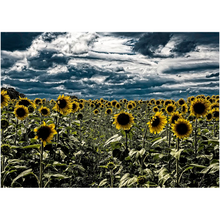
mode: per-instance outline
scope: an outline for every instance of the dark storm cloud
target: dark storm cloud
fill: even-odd
[[[215,73],[213,73],[209,75],[206,75],[206,78],[218,77],[219,79],[219,72]]]
[[[141,52],[140,53],[149,57],[159,57],[159,55],[155,54],[155,51],[161,47],[161,46],[163,47],[168,43],[172,36],[172,34],[170,33],[160,32],[162,33],[147,33],[142,36],[135,44],[133,49],[137,52]]]
[[[18,50],[26,50],[31,44],[33,40],[33,39],[40,35],[43,32],[2,32],[1,35],[1,50],[13,51]]]
[[[196,46],[197,46],[195,42],[193,41],[182,41],[182,42],[176,45],[174,49],[170,50],[170,52],[174,52],[178,54],[179,56],[182,55],[183,55],[192,51],[195,51],[196,50]]]

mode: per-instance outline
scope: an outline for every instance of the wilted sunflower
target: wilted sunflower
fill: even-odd
[[[162,112],[157,112],[147,124],[148,124],[149,128],[151,133],[156,133],[154,134],[161,132],[166,124],[167,123],[166,116],[164,116],[163,117]]]
[[[182,118],[181,114],[179,112],[176,112],[172,113],[172,114],[170,118],[170,124],[174,124],[179,118]]]
[[[105,114],[110,115],[108,114],[112,114],[112,110],[113,109],[110,108],[106,109]]]
[[[1,129],[6,129],[9,125],[9,124],[8,120],[4,119],[1,119]]]
[[[53,128],[55,128],[55,124],[46,125],[46,124],[43,120],[43,124],[38,128],[33,129],[35,130],[33,131],[37,133],[37,136],[36,134],[35,139],[39,139],[43,142],[43,146],[47,145],[46,144],[46,143],[50,143],[54,135],[57,134],[56,130]]]
[[[30,105],[34,108],[36,108],[35,104],[29,99],[27,98],[23,98],[19,97],[18,103],[17,101],[15,108],[16,107],[20,105],[22,105],[26,107],[30,106]]]
[[[96,115],[100,112],[98,111],[100,110],[96,109],[92,112]]]
[[[182,98],[177,101],[178,105],[182,106],[183,105],[185,104],[185,100]]]
[[[133,108],[133,107],[132,103],[128,103],[127,105],[127,109],[130,110],[134,109]]]
[[[6,90],[2,90],[1,93],[1,108],[8,105],[8,103],[10,99],[9,95],[7,95],[7,91]]]
[[[131,113],[127,113],[127,112],[122,111],[119,113],[114,115],[114,120],[113,124],[117,125],[116,126],[116,130],[117,129],[129,130],[134,122],[134,118]]]
[[[188,107],[186,103],[182,105],[181,108],[181,113],[183,114],[187,113],[188,109]]]
[[[69,114],[72,110],[71,98],[69,96],[59,95],[58,100],[57,98],[56,105],[52,108],[54,109],[64,115],[65,115]]]
[[[175,105],[171,104],[168,104],[166,107],[166,111],[169,115],[173,113],[176,109]]]
[[[50,109],[46,107],[43,107],[43,106],[39,109],[39,113],[40,112],[42,116],[49,116],[50,114]]]
[[[27,107],[23,105],[17,105],[14,111],[15,116],[20,120],[23,120],[28,116],[29,112]]]
[[[156,105],[153,109],[153,110],[155,113],[159,111],[159,109]]]
[[[182,118],[179,119],[175,122],[176,123],[171,125],[172,131],[173,131],[175,136],[181,139],[185,137],[188,137],[192,132],[192,126],[190,122],[184,119],[180,119]]]
[[[219,108],[216,108],[212,110],[212,114],[213,118],[217,120],[218,122],[219,118]]]
[[[212,112],[208,112],[208,114],[206,116],[207,121],[211,121],[213,117],[212,114]]]
[[[209,110],[210,109],[210,105],[208,101],[203,99],[199,99],[201,98],[197,99],[196,99],[192,102],[191,103],[190,110],[191,114],[196,116],[197,118],[201,116],[205,116]]]
[[[72,113],[78,112],[77,111],[79,108],[79,103],[75,101],[73,101],[72,104]],[[93,103],[93,105],[94,105],[94,104]]]
[[[77,116],[78,121],[79,120],[82,120],[83,118],[83,114],[81,113],[80,112]]]

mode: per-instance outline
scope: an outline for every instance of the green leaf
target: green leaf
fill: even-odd
[[[161,170],[160,170],[158,175],[159,183],[159,184],[163,186],[167,180],[171,178],[171,175],[169,174],[167,169],[165,168],[161,168]]]
[[[186,171],[194,168],[194,166],[190,166],[186,168],[185,168],[181,174],[180,173],[179,179],[179,183],[184,172],[186,172]]]
[[[109,144],[113,142],[116,142],[121,140],[122,136],[120,136],[117,134],[115,135],[110,138],[105,142],[104,147],[105,147]]]
[[[35,148],[39,149],[41,145],[42,144],[33,144],[35,145],[30,145],[22,147],[22,149],[28,149],[33,148],[31,149]]]
[[[157,144],[161,144],[161,142],[162,142],[168,137],[164,136],[163,138],[159,137],[161,138],[154,139],[157,140],[150,146],[152,147]]]
[[[104,179],[99,183],[99,187],[106,185],[108,182],[107,178],[105,179]]]
[[[142,171],[147,175],[145,176],[153,181],[154,177],[154,176],[152,172],[149,168],[147,168]]]
[[[191,164],[188,166],[193,166],[199,168],[206,168],[206,166],[197,164]]]
[[[184,149],[181,149],[177,151],[177,149],[171,149],[171,150],[170,154],[175,158],[178,160],[179,160],[181,153]]]
[[[201,171],[200,173],[207,174],[205,173],[214,174],[215,172],[219,172],[219,163],[214,163],[210,165]]]

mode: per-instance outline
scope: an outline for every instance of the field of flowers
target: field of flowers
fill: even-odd
[[[177,101],[171,100],[154,99],[146,100],[128,100],[124,99],[108,101],[102,98],[95,100],[74,99],[68,96],[61,95],[55,100],[21,98],[17,100],[11,100],[6,91],[2,89],[1,94],[1,187],[39,187],[46,188],[61,187],[65,188],[88,187],[98,188],[105,187],[133,187],[137,188],[142,187],[153,188],[196,187],[219,187],[219,95],[207,96],[202,95],[188,97],[186,101],[183,97]]]

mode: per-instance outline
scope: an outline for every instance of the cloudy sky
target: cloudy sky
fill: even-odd
[[[51,99],[56,99],[60,94],[71,95],[75,95],[79,98],[90,99],[98,99],[102,97],[109,100],[125,98],[130,99],[141,99],[160,98],[167,99],[171,98],[175,100],[189,96],[201,94],[210,95],[219,94],[219,33],[215,32],[178,32],[174,33],[166,32],[112,32],[108,33],[102,32],[82,32],[36,33],[32,32],[26,33],[18,32],[14,33],[4,32],[1,35],[1,87],[12,87],[20,92],[25,94],[28,98],[33,99],[37,97]]]

